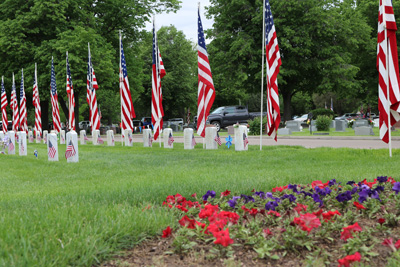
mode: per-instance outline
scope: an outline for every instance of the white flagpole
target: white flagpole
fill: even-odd
[[[263,100],[264,80],[264,67],[265,47],[265,23],[265,0],[263,2],[263,25],[262,44],[262,65],[261,84],[261,103],[260,130],[260,152],[262,149],[262,136],[263,130],[262,132],[263,118]],[[268,89],[267,92],[268,94]],[[268,108],[267,111],[268,113]]]
[[[385,84],[386,82],[387,95],[387,99],[386,109],[388,117],[388,124],[389,144],[388,142],[389,148],[389,156],[392,157],[392,152],[391,133],[391,129],[390,108],[390,103],[389,76],[389,69],[388,71],[389,65],[388,57],[389,55],[389,49],[387,35],[387,27],[385,15],[385,7],[383,2],[382,5],[382,14],[383,22],[385,37],[385,42],[386,56],[385,54],[386,68],[385,67],[386,74],[385,72],[386,79]]]
[[[120,123],[121,129],[121,145],[124,146],[124,139],[123,141],[124,131],[122,125],[122,121],[123,117],[122,112],[122,102],[121,85],[121,81],[122,77],[121,76],[122,66],[121,49],[122,38],[121,33],[121,29],[119,32],[120,43],[119,44],[120,57],[119,68],[119,85],[120,89],[121,103],[121,125]]]
[[[203,92],[203,110],[204,126],[204,132],[205,130],[207,125],[206,122],[206,109],[205,96]],[[203,149],[205,149],[205,137],[201,139],[203,139]],[[200,15],[200,2],[198,2],[198,12]],[[198,45],[198,42],[197,43]],[[202,86],[203,88],[203,85]]]

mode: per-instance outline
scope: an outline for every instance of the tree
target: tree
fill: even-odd
[[[74,85],[76,106],[75,111],[77,119],[79,118],[79,103],[85,101],[87,62],[87,43],[91,42],[92,59],[100,87],[98,100],[100,104],[110,93],[100,93],[102,89],[115,93],[119,92],[118,77],[119,54],[118,31],[122,30],[125,40],[126,53],[128,70],[135,60],[131,58],[134,45],[142,36],[141,29],[146,21],[149,21],[153,12],[170,11],[176,11],[179,7],[180,0],[150,0],[146,1],[132,0],[34,0],[30,1],[20,0],[5,0],[0,5],[0,54],[3,59],[0,63],[0,72],[5,75],[5,82],[10,89],[12,72],[18,72],[23,66],[26,74],[26,85],[33,83],[34,63],[37,62],[39,75],[38,79],[42,108],[42,120],[44,129],[47,129],[47,120],[49,108],[50,60],[54,56],[57,79],[58,91],[61,103],[67,99],[65,89],[65,52],[69,51],[69,57]],[[113,112],[102,105],[104,111],[103,115],[108,121],[115,118]],[[130,80],[133,85],[141,83],[140,76],[132,75]],[[32,92],[31,87],[26,86],[28,95]],[[28,109],[33,109],[31,102],[28,102]],[[31,126],[33,121],[28,121]],[[115,105],[115,101],[110,102]]]
[[[288,0],[284,1],[270,0],[279,44],[282,61],[281,71],[278,77],[279,90],[283,100],[283,120],[289,120],[291,116],[291,99],[298,91],[309,95],[313,93],[336,92],[340,94],[353,93],[361,89],[362,82],[356,78],[359,69],[353,60],[353,54],[358,46],[368,41],[369,35],[363,29],[368,28],[365,19],[359,14],[349,16],[355,9],[354,0]],[[211,0],[212,5],[208,10],[208,15],[215,18],[214,28],[207,32],[213,40],[209,47],[212,68],[216,86],[217,103],[231,101],[240,97],[245,97],[250,93],[254,93],[261,88],[261,80],[262,8],[262,0],[239,0],[235,1],[221,0]]]

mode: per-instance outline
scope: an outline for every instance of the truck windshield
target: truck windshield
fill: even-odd
[[[225,107],[220,107],[218,108],[212,112],[210,113],[213,114],[219,114],[223,112],[224,108]]]

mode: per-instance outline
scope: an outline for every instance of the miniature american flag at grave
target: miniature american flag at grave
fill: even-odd
[[[98,143],[100,144],[104,144],[104,141],[101,137],[99,133],[98,138]]]
[[[192,134],[192,147],[193,147],[197,144],[194,137],[194,134]]]
[[[23,142],[21,139],[20,146],[21,153],[22,155],[25,151],[25,148],[23,144]]]
[[[29,142],[33,142],[34,140],[33,136],[31,133],[29,136]]]
[[[149,146],[152,147],[153,138],[149,132],[149,139],[148,137],[149,142],[148,140],[149,143]]]
[[[214,139],[217,143],[220,147],[222,144],[222,142],[218,133],[217,131],[217,134]]]
[[[172,137],[172,133],[170,133],[168,139],[168,145],[171,146],[173,144],[174,140],[173,135]]]
[[[50,140],[49,139],[49,144],[48,155],[50,158],[54,158],[56,153],[56,150]]]
[[[132,144],[133,140],[132,136],[129,132],[128,134],[129,144]]]
[[[8,150],[11,151],[13,151],[15,147],[14,146],[13,142],[11,141],[11,137],[9,140]]]
[[[243,138],[244,148],[246,148],[246,147],[249,142],[248,143],[248,138],[246,134],[244,132],[243,134]]]
[[[87,141],[89,140],[87,136],[86,137],[86,133],[84,136],[84,140]]]
[[[65,153],[65,158],[67,159],[74,156],[76,153],[76,152],[71,140],[70,140]]]

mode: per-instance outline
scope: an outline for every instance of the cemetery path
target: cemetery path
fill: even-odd
[[[388,145],[382,141],[376,136],[373,137],[369,136],[342,136],[338,137],[330,136],[306,136],[302,137],[284,136],[278,136],[278,141],[276,142],[268,136],[263,136],[262,141],[263,146],[289,145],[290,146],[302,146],[306,148],[326,147],[341,148],[346,147],[346,148],[369,149],[387,149]],[[249,136],[248,139],[250,145],[260,145],[260,136]],[[392,149],[400,149],[400,137],[392,137]],[[142,134],[133,134],[133,141],[138,143],[143,142]],[[183,136],[174,136],[175,143],[183,143],[184,140]],[[198,144],[203,144],[203,138],[196,136],[195,139]],[[120,136],[116,136],[116,142],[121,142]],[[225,144],[225,137],[221,137],[222,143]],[[158,140],[153,142],[158,144]]]

